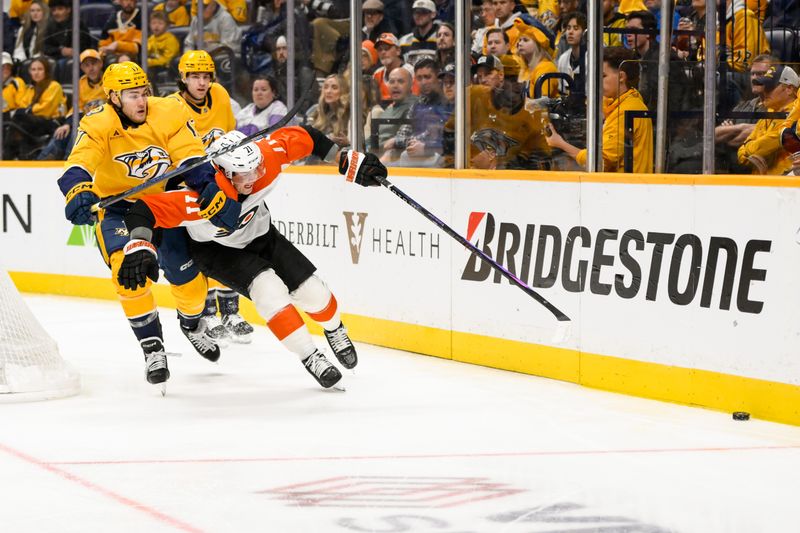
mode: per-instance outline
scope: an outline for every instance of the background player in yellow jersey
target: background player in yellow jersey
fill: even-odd
[[[215,82],[215,65],[209,53],[204,50],[191,50],[182,55],[178,67],[180,78],[178,82],[179,91],[169,96],[179,100],[187,106],[205,146],[209,147],[215,140],[236,127],[229,94],[223,86]],[[239,294],[214,280],[209,278],[209,288],[206,300],[206,306],[203,314],[213,338],[224,345],[229,338],[238,343],[249,343],[254,329],[239,314]],[[221,319],[217,314],[219,308]]]
[[[129,235],[122,219],[134,200],[147,194],[161,192],[175,184],[163,182],[94,214],[92,208],[99,200],[128,190],[146,180],[206,156],[203,146],[185,107],[173,99],[151,97],[148,76],[132,61],[110,65],[104,74],[102,83],[109,102],[91,111],[81,120],[75,143],[58,184],[66,199],[65,216],[74,224],[90,224],[97,220],[95,231],[101,253],[109,269],[124,311],[145,355],[147,381],[154,384],[164,383],[169,377],[160,321],[150,284],[135,289],[127,280],[131,274],[122,265],[124,257],[143,248],[141,236]],[[215,362],[220,356],[219,346],[207,335],[207,327],[201,319],[206,291],[206,281],[189,258],[185,233],[168,230],[155,235],[147,235],[147,247],[153,248],[152,257],[145,257],[137,264],[158,278],[158,266],[152,241],[158,244],[160,263],[176,300],[181,330],[201,356]],[[202,192],[201,197],[218,192],[214,179],[214,168],[206,163],[175,178]],[[238,226],[241,204],[228,202],[217,212],[203,211],[203,216],[219,227],[230,230]]]

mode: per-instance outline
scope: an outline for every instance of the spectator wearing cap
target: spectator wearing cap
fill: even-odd
[[[73,53],[72,44],[72,0],[49,0],[49,7],[51,16],[47,28],[43,44],[44,54],[55,59],[63,59],[72,57]],[[91,47],[91,36],[88,29],[83,21],[79,21],[79,41],[80,49],[84,50]]]
[[[602,75],[603,93],[605,100],[602,145],[603,171],[608,172],[624,172],[624,117],[626,111],[648,111],[636,88],[639,76],[639,66],[635,59],[634,52],[621,47],[608,47],[604,50]],[[653,173],[653,125],[650,118],[638,118],[633,121],[633,173]],[[577,161],[582,168],[586,165],[586,149],[580,149],[565,141],[550,125],[550,134],[547,138],[548,145],[562,150]]]
[[[388,75],[395,69],[401,67],[406,69],[413,78],[413,67],[404,62],[402,58],[398,39],[394,34],[386,33],[381,35],[375,43],[376,48],[381,66],[377,69],[373,75],[379,94],[380,100],[383,102],[390,100],[390,92],[388,84]]]
[[[447,103],[449,110],[449,114],[452,114],[455,103],[455,78],[456,74],[455,69],[455,63],[449,63],[442,68],[438,75],[442,88],[442,93]]]
[[[106,102],[106,96],[102,87],[103,63],[102,57],[96,49],[87,49],[80,54],[80,67],[83,74],[79,80],[78,89],[78,107],[80,117]],[[60,126],[54,130],[53,135],[48,143],[36,157],[40,160],[57,160],[64,159],[74,142],[75,135],[71,133],[72,109],[66,116],[60,120]]]
[[[552,59],[553,39],[552,33],[539,22],[533,19],[533,25],[528,25],[520,19],[516,19],[515,24],[518,33],[517,54],[521,59],[522,69],[518,80],[527,85],[526,95],[530,98],[536,98],[543,95],[554,99],[559,93],[559,83],[557,79],[550,79],[541,84],[541,95],[535,94],[536,84],[540,77],[546,74],[559,72]]]
[[[784,119],[762,119],[757,122],[753,131],[738,150],[738,156],[739,162],[752,168],[753,174],[781,175],[792,167],[792,163],[788,153],[784,151],[780,141],[780,134],[783,127]],[[789,112],[795,104],[797,92],[800,87],[800,78],[792,68],[782,65],[772,65],[765,74],[754,79],[753,83],[764,87],[764,102],[769,112]]]
[[[441,23],[437,31],[436,56],[436,62],[440,65],[445,65],[455,61],[455,31],[453,25],[449,23]]]
[[[150,29],[150,34],[148,38],[148,66],[154,73],[158,70],[166,70],[170,65],[173,58],[177,56],[180,51],[180,44],[176,37],[171,33],[166,30],[169,28],[169,21],[168,14],[163,10],[151,12],[149,25]]]
[[[136,0],[118,0],[119,9],[114,16],[109,18],[101,33],[101,39],[98,44],[100,53],[104,55],[115,54],[127,54],[133,56],[138,55],[142,42],[142,23],[140,11],[136,4]]]
[[[361,47],[362,55],[362,74],[371,76],[373,75],[378,63],[378,54],[373,42],[370,40],[364,40]]]
[[[13,54],[16,61],[21,62],[43,55],[43,43],[50,17],[50,13],[48,5],[44,0],[34,0],[30,5],[29,9],[22,17],[22,25],[19,30]]]
[[[186,5],[179,0],[167,0],[154,6],[153,12],[163,11],[167,16],[171,26],[189,26],[191,19]]]
[[[382,156],[384,162],[390,162],[396,158],[395,149],[395,137],[401,126],[408,118],[408,114],[416,98],[412,93],[413,76],[406,68],[395,68],[389,74],[387,80],[390,92],[391,104],[387,106],[380,116],[381,119],[393,119],[397,122],[380,125],[377,130],[377,145],[370,145],[370,150]],[[375,118],[375,114],[371,114],[371,118]]]
[[[401,126],[395,138],[395,150],[402,150],[399,160],[392,164],[398,166],[406,166],[439,167],[443,166],[443,126],[453,111],[443,95],[439,74],[439,67],[435,60],[428,58],[422,58],[415,65],[415,79],[419,87],[419,99],[412,105],[408,115],[411,124]]]
[[[337,44],[339,40],[348,36],[350,31],[349,8],[349,0],[305,0],[309,13],[309,18],[313,18],[311,25],[313,29],[312,58],[312,63],[318,74],[324,76],[332,72],[334,65],[338,62],[337,51]]]
[[[396,28],[393,22],[384,16],[384,3],[380,0],[366,0],[362,5],[362,12],[364,21],[364,25],[362,29],[364,39],[374,42],[384,33],[398,34]]]
[[[413,31],[400,38],[400,46],[405,61],[412,65],[422,57],[429,57],[434,58],[436,53],[436,34],[439,27],[439,22],[434,20],[436,15],[436,5],[433,0],[415,0],[412,6],[412,14],[414,22]]]
[[[20,107],[19,98],[25,87],[24,81],[19,77],[14,75],[14,63],[9,52],[2,52],[3,86],[2,94],[3,98],[3,113],[15,110]]]
[[[479,57],[476,63],[472,67],[472,73],[475,78],[477,83],[494,89],[498,89],[503,85],[504,77],[504,69],[503,64],[500,59],[493,55],[485,55]]]
[[[203,14],[204,24],[204,49],[210,53],[221,47],[227,47],[235,51],[241,49],[241,29],[231,15],[214,0],[203,0],[204,6]],[[193,15],[189,30],[184,40],[184,50],[190,50],[197,49],[196,43],[199,39],[199,18]]]

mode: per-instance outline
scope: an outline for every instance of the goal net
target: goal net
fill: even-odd
[[[0,268],[0,402],[41,400],[58,398],[77,394],[80,389],[79,375],[61,358],[56,343],[38,322],[22,298],[7,272]]]

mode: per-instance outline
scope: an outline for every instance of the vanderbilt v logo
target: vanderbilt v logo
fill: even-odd
[[[363,241],[364,223],[369,213],[364,213],[342,212],[346,220],[346,225],[348,236],[348,242],[353,263],[358,264],[361,248]]]

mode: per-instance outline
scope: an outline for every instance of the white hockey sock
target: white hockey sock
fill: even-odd
[[[341,324],[341,320],[337,300],[323,281],[315,275],[313,275],[297,288],[291,295],[296,304],[327,331],[333,331]]]

